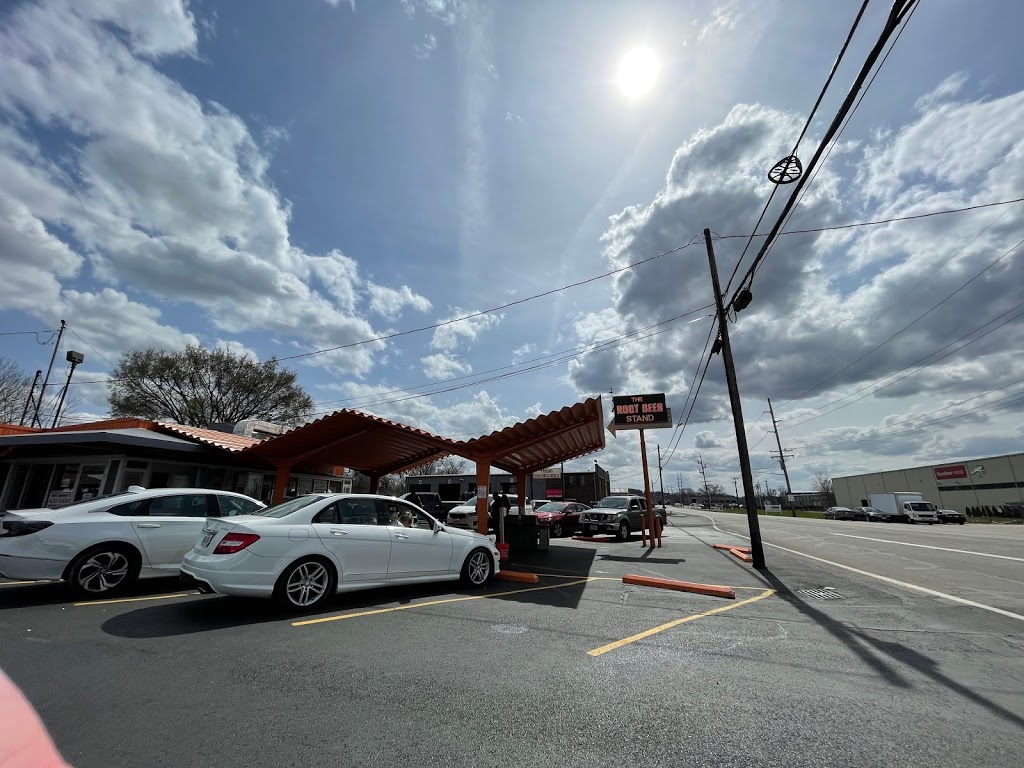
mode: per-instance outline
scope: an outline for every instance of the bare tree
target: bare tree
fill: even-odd
[[[314,402],[298,383],[296,372],[281,368],[275,358],[262,362],[226,349],[209,350],[190,344],[183,352],[167,352],[151,348],[124,353],[114,371],[108,387],[111,415],[115,417],[133,416],[154,419],[171,419],[181,424],[205,427],[211,422],[235,422],[249,418],[262,419],[287,425],[299,425],[313,413]]]
[[[4,357],[0,357],[0,423],[14,423],[20,420],[27,401],[31,379],[14,360]]]
[[[826,506],[835,506],[836,502],[832,479],[824,472],[819,471],[814,474],[814,478],[812,482],[812,487],[814,491],[822,496]]]
[[[720,496],[725,495],[725,491],[724,487],[720,484],[714,483],[709,483],[707,487],[707,492],[712,496]]]

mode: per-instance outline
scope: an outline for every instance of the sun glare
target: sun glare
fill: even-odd
[[[618,70],[618,84],[623,93],[630,98],[637,98],[641,97],[650,91],[657,80],[660,68],[658,58],[652,49],[645,45],[640,45],[629,50],[621,59]]]

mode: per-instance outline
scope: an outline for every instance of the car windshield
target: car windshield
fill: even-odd
[[[927,512],[934,511],[934,507],[931,503],[917,502],[909,503],[907,505],[912,511],[919,512]]]
[[[538,512],[558,512],[563,511],[566,505],[561,502],[550,502],[541,505],[537,509]]]
[[[607,497],[598,501],[597,508],[626,509],[628,506],[629,500],[625,497]]]
[[[253,514],[266,517],[277,518],[282,518],[326,497],[322,495],[307,495],[287,500],[267,508],[254,512]]]

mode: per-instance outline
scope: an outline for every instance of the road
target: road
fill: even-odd
[[[260,601],[198,595],[171,581],[150,581],[123,600],[76,603],[59,584],[0,584],[0,666],[24,690],[74,768],[118,766],[254,768],[405,765],[596,768],[698,766],[900,768],[1018,768],[1024,748],[1024,621],[865,575],[868,568],[906,579],[928,572],[931,582],[952,591],[958,580],[944,571],[960,567],[946,553],[835,536],[848,531],[915,543],[974,530],[912,531],[883,526],[766,520],[765,538],[793,551],[770,548],[768,570],[757,571],[712,544],[737,543],[744,519],[674,514],[661,549],[647,550],[638,543],[553,541],[550,551],[516,558],[516,569],[541,574],[537,585],[496,581],[481,591],[449,583],[342,595],[313,614],[295,617]],[[733,586],[736,600],[626,585],[625,573]],[[1008,551],[998,542],[961,547],[998,554]],[[910,562],[932,566],[925,571],[905,571]],[[817,561],[796,553],[799,548],[822,555]],[[852,563],[858,572],[821,561]],[[960,590],[993,603],[993,596]]]
[[[1024,618],[1024,525],[906,525],[759,516],[759,520],[769,566],[780,550],[815,557],[1015,614]],[[748,531],[746,516],[719,512],[701,513],[721,529],[746,535]]]

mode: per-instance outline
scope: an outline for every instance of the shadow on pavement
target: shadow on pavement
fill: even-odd
[[[856,628],[845,625],[809,605],[767,568],[758,570],[777,592],[778,596],[785,600],[798,611],[822,627],[852,651],[868,666],[875,670],[883,679],[900,688],[913,688],[912,684],[899,672],[894,664],[908,667],[987,710],[994,715],[1024,730],[1024,719],[945,675],[939,669],[935,661],[902,643],[880,640]]]
[[[601,554],[598,558],[604,561],[655,564],[666,564],[677,565],[685,562],[685,558],[666,558],[643,555],[638,557],[633,557]]]

